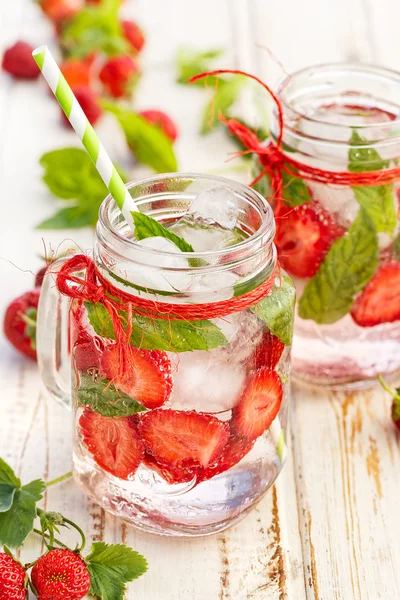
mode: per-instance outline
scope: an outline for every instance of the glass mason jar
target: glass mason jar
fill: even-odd
[[[46,388],[67,406],[72,404],[74,416],[73,466],[75,479],[94,500],[107,510],[146,531],[169,535],[196,536],[220,531],[237,521],[261,498],[274,481],[284,464],[289,400],[289,364],[295,294],[292,282],[282,271],[276,271],[275,226],[271,208],[256,191],[224,178],[185,174],[158,175],[127,185],[140,211],[183,234],[177,222],[200,192],[222,187],[233,193],[237,203],[236,230],[228,232],[229,242],[211,219],[191,233],[211,250],[185,253],[177,249],[137,241],[110,196],[101,204],[93,251],[97,287],[93,285],[93,264],[88,257],[75,257],[76,270],[90,272],[92,286],[80,282],[86,273],[77,272],[78,282],[68,284],[71,298],[59,292],[60,275],[71,262],[67,259],[59,260],[45,277],[39,310],[38,339],[39,364]],[[116,312],[127,340],[123,352],[105,300],[124,297]],[[165,318],[170,306],[199,312],[203,317]],[[140,315],[134,311],[138,297],[149,305]],[[63,369],[72,364],[72,384],[66,383]],[[267,292],[252,303],[248,298],[264,288]],[[223,315],[214,311],[224,305]]]
[[[360,387],[371,385],[379,373],[395,373],[400,367],[400,227],[399,216],[400,180],[384,185],[335,185],[313,180],[313,176],[303,179],[283,173],[283,203],[274,207],[277,230],[275,241],[280,263],[294,280],[298,299],[293,348],[292,366],[295,377],[307,382],[335,387]],[[332,172],[364,173],[385,170],[399,166],[400,152],[400,74],[388,70],[358,65],[334,64],[309,67],[291,75],[280,85],[278,93],[283,109],[283,152],[299,163]],[[267,199],[272,192],[267,175],[255,186]],[[278,110],[274,111],[271,126],[271,137],[276,142],[279,135]],[[262,166],[257,158],[256,173],[261,173]]]

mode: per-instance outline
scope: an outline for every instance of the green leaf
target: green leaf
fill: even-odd
[[[357,201],[365,210],[369,215],[377,231],[391,234],[394,232],[397,222],[396,206],[394,198],[394,192],[393,183],[388,185],[366,186],[356,186],[352,188]],[[389,161],[382,159],[377,151],[370,145],[371,143],[366,140],[353,130],[350,142],[351,147],[348,154],[349,163],[348,168],[350,172],[358,173],[383,170],[389,166]]]
[[[351,309],[355,297],[365,286],[373,276],[377,268],[379,256],[378,241],[375,227],[368,213],[361,207],[359,214],[345,235],[341,238],[335,241],[317,273],[307,284],[299,303],[299,316],[304,319],[311,319],[321,324],[328,324],[336,322],[347,314]]]
[[[286,345],[290,345],[292,341],[295,300],[295,289],[290,278],[284,275],[279,284],[275,284],[270,294],[250,309],[254,313],[265,322],[272,334],[276,336]]]
[[[45,483],[41,480],[35,480],[20,489],[16,489],[12,505],[10,509],[6,512],[0,513],[0,544],[5,544],[11,547],[17,547],[21,546],[28,535],[32,531],[34,520],[37,515],[36,503],[42,498],[42,494],[46,487]]]
[[[213,49],[200,52],[187,48],[179,48],[176,56],[177,78],[177,82],[180,83],[187,84],[192,77],[198,74],[211,70],[211,64],[224,53],[224,49]],[[206,79],[196,82],[198,86],[212,85],[215,83],[216,77],[211,76]]]
[[[293,207],[312,201],[311,195],[307,186],[303,179],[294,176],[282,170],[283,196],[283,200],[286,205]],[[269,174],[267,174],[258,182],[253,187],[267,199],[273,197],[273,192],[271,186],[271,178]],[[264,168],[259,160],[253,170],[254,179],[258,176]],[[297,173],[297,170],[292,167],[289,168]]]
[[[131,212],[132,217],[135,225],[135,235],[137,240],[141,240],[146,238],[159,236],[170,240],[183,252],[194,252],[193,247],[182,238],[171,231],[167,229],[154,219],[142,213],[136,212]]]
[[[142,555],[122,544],[118,544],[108,545],[103,542],[96,542],[92,544],[91,552],[85,559],[91,579],[91,587],[89,593],[103,600],[123,600],[126,584],[136,579],[146,572],[148,567],[148,563]]]
[[[79,406],[89,406],[96,412],[106,417],[111,417],[130,416],[142,411],[147,410],[140,403],[118,389],[106,379],[98,379],[95,381],[90,375],[80,375],[81,379],[80,386],[77,392],[77,398]]]
[[[150,123],[145,119],[133,111],[121,108],[115,104],[110,102],[103,102],[102,105],[106,110],[114,114],[118,120],[124,132],[127,143],[138,161],[151,167],[157,172],[170,172],[177,171],[177,160],[173,148],[173,144],[169,137],[156,125]]]
[[[0,483],[4,483],[18,488],[21,487],[21,482],[19,478],[15,474],[12,468],[0,457]]]
[[[241,118],[231,115],[235,120],[245,126],[256,135],[259,140],[262,141],[267,139],[269,135],[269,131],[266,127],[262,126],[255,128],[251,125]],[[225,126],[224,130],[227,135],[240,150],[247,150],[247,148],[236,135],[235,135]],[[252,154],[247,154],[242,156],[242,159],[248,160],[253,160]]]
[[[96,224],[99,206],[92,207],[97,209],[92,211],[92,210],[80,205],[68,207],[61,209],[51,217],[47,218],[37,225],[37,229],[61,229],[80,228],[89,226],[93,226]]]
[[[214,91],[212,99],[207,104],[203,112],[203,116],[200,131],[200,135],[205,135],[211,132],[220,123],[219,119],[220,115],[226,116],[229,110],[237,99],[241,91],[247,82],[244,77],[235,76],[235,77],[229,80],[225,80],[219,79]]]
[[[196,350],[208,350],[222,346],[228,345],[228,341],[220,329],[210,321],[206,320],[189,321],[154,319],[145,316],[133,315],[132,320],[132,330],[130,342],[133,346],[149,350],[154,349],[175,352],[184,352]],[[115,340],[115,336],[110,315],[103,305],[85,302],[88,313],[89,321],[99,336]],[[119,312],[122,323],[127,324],[127,312]]]
[[[16,490],[17,489],[15,486],[5,483],[0,483],[0,513],[6,512],[11,508]]]

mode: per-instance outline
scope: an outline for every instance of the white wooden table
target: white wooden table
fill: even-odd
[[[400,522],[398,509],[400,496],[400,445],[389,419],[390,401],[380,390],[349,394],[294,390],[290,452],[286,468],[268,495],[240,525],[217,536],[191,541],[157,538],[140,533],[109,516],[91,502],[70,481],[48,490],[44,506],[74,516],[93,540],[123,541],[147,556],[150,568],[147,574],[130,586],[127,599],[147,600],[400,600]],[[224,168],[223,160],[231,148],[221,132],[200,140],[197,136],[200,109],[205,101],[202,92],[174,85],[173,58],[177,47],[184,44],[201,48],[226,47],[228,52],[223,64],[252,70],[273,83],[280,71],[259,44],[268,45],[289,70],[328,60],[362,60],[396,68],[400,67],[399,17],[400,3],[395,0],[381,0],[375,3],[364,0],[310,0],[301,3],[294,0],[203,0],[199,2],[184,0],[133,0],[125,4],[126,13],[136,17],[148,33],[148,43],[143,59],[145,72],[138,94],[139,106],[165,108],[178,121],[182,134],[177,146],[181,170],[203,171]],[[2,307],[32,284],[32,273],[41,265],[37,256],[42,250],[41,234],[32,227],[52,212],[54,205],[41,182],[38,158],[45,151],[76,143],[75,136],[58,125],[58,110],[42,84],[14,83],[2,75],[0,95],[0,178],[2,189],[0,220],[0,291]],[[25,481],[38,477],[50,480],[70,469],[71,421],[61,407],[43,397],[36,366],[20,357],[0,339],[0,455],[10,462]],[[51,42],[51,29],[30,0],[0,0],[0,42],[3,47],[20,37],[38,44]],[[54,247],[68,236],[84,248],[91,246],[91,231],[47,232],[44,239]],[[123,157],[121,138],[107,120],[99,130],[116,161]],[[33,540],[24,551],[27,560],[35,549]]]

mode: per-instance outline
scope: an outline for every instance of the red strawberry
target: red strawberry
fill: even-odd
[[[159,464],[153,456],[145,452],[144,460],[144,464],[149,468],[157,472],[167,483],[171,484],[175,484],[187,482],[191,481],[196,475],[197,469],[190,469],[182,467],[164,466],[166,465]]]
[[[159,127],[164,133],[168,137],[173,141],[175,141],[178,135],[177,129],[174,123],[170,117],[162,111],[156,110],[145,110],[137,113],[150,123],[155,125]]]
[[[105,349],[101,364],[103,375],[114,383],[121,390],[148,408],[157,408],[163,405],[168,399],[172,391],[173,381],[171,373],[171,363],[166,353],[158,350],[142,350],[131,347],[123,348],[118,344],[112,344]]]
[[[345,234],[344,230],[335,224],[329,214],[317,203],[313,202],[312,204],[308,203],[292,208],[285,207],[276,214],[277,231],[275,242],[281,264],[291,274],[297,277],[306,278],[314,276],[334,241]]]
[[[232,434],[229,440],[219,457],[206,468],[198,470],[198,481],[202,481],[210,479],[215,476],[230,469],[240,462],[250,451],[254,445],[255,440],[245,439]]]
[[[396,262],[391,262],[382,265],[357,299],[354,304],[351,313],[353,319],[360,327],[371,327],[379,324],[392,322],[400,319],[400,303],[399,299],[400,281],[400,263]]]
[[[43,280],[47,270],[47,265],[43,267],[36,273],[35,280],[35,287],[41,287],[43,283]]]
[[[36,360],[36,323],[37,311],[40,293],[40,289],[38,288],[25,293],[16,299],[7,307],[4,319],[4,333],[8,340],[13,344],[16,349],[32,359]]]
[[[83,111],[91,124],[95,125],[101,116],[103,111],[102,110],[99,103],[98,97],[92,89],[86,86],[73,86],[72,89]],[[62,114],[62,119],[63,123],[69,127],[70,124],[63,111]]]
[[[229,437],[229,426],[213,416],[203,413],[158,409],[144,414],[140,421],[139,429],[147,452],[151,454],[161,465],[176,467],[192,468],[198,466],[206,467],[219,456]]]
[[[276,371],[267,368],[263,368],[251,373],[248,378],[240,400],[237,406],[232,410],[232,426],[236,433],[250,440],[254,440],[262,434],[265,430],[269,428],[279,411],[283,394],[281,381]]]
[[[55,24],[57,28],[69,19],[73,18],[79,11],[82,7],[82,0],[39,0],[39,3],[43,11],[50,20]]]
[[[90,575],[86,567],[85,563],[79,555],[67,549],[55,549],[40,557],[32,569],[31,578],[39,600],[81,600],[89,590],[91,584]]]
[[[100,368],[101,356],[104,346],[104,345],[100,338],[91,336],[82,330],[79,334],[73,349],[73,355],[76,368],[82,372],[86,372],[90,369],[95,368]]]
[[[78,86],[83,86],[88,87],[91,82],[91,73],[93,65],[95,59],[95,55],[91,55],[83,59],[72,58],[65,61],[59,66],[66,80],[71,87]]]
[[[26,573],[20,564],[12,557],[5,553],[0,553],[0,598],[4,600],[25,600],[27,597],[27,592],[25,584]]]
[[[33,47],[27,43],[22,41],[19,41],[5,51],[2,61],[2,69],[18,79],[35,79],[39,76],[40,71],[32,56]]]
[[[143,49],[145,42],[145,38],[143,33],[141,29],[137,24],[137,23],[131,20],[123,20],[121,23],[123,31],[124,36],[130,44],[132,48],[135,53],[139,53]]]
[[[138,65],[132,57],[126,55],[109,58],[100,71],[99,78],[109,95],[116,98],[125,97],[131,94],[139,76],[140,71]]]
[[[127,417],[104,417],[99,414],[86,409],[79,419],[80,428],[84,443],[99,466],[116,477],[126,480],[133,476],[142,460],[144,452],[142,443],[137,432],[134,420]]]
[[[259,369],[263,367],[267,367],[274,369],[278,363],[285,347],[284,343],[281,341],[267,329],[265,329],[261,341],[258,346],[257,346],[253,355],[254,367],[255,369]]]

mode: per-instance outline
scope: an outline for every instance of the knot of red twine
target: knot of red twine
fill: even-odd
[[[107,310],[112,320],[116,339],[128,343],[132,328],[132,314],[138,314],[151,319],[174,320],[194,320],[213,319],[244,310],[257,303],[269,294],[274,284],[279,267],[275,267],[265,281],[253,290],[240,296],[216,302],[201,304],[181,304],[161,302],[129,294],[114,286],[100,274],[91,258],[84,254],[72,256],[61,268],[56,279],[56,285],[61,293],[72,298],[95,303],[101,303]],[[83,277],[77,275],[80,271],[84,271]],[[126,313],[126,328],[124,328],[125,314],[120,313]]]
[[[241,75],[254,80],[266,90],[272,98],[277,108],[279,125],[278,130],[278,137],[276,142],[269,140],[267,145],[263,140],[259,140],[256,134],[243,124],[234,119],[228,119],[221,115],[219,117],[233,135],[238,138],[247,150],[238,154],[254,153],[258,155],[263,168],[259,175],[249,184],[253,186],[266,175],[271,176],[271,186],[274,193],[272,200],[276,202],[276,209],[281,205],[283,186],[282,173],[284,172],[293,177],[320,183],[352,187],[384,185],[391,184],[400,178],[400,167],[364,172],[332,171],[311,166],[298,161],[282,150],[284,123],[283,109],[281,101],[268,85],[256,76],[240,70],[223,69],[206,72],[197,75],[188,80],[192,83],[203,78],[225,74]]]

